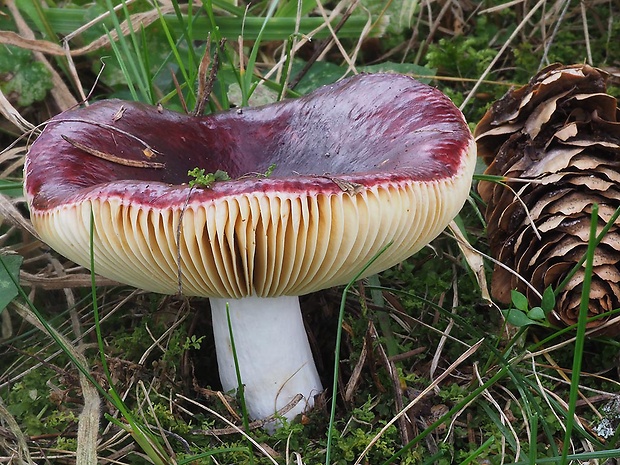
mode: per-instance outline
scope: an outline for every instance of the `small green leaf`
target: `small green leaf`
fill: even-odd
[[[4,309],[18,294],[18,289],[14,283],[19,281],[19,273],[20,267],[23,261],[23,257],[16,255],[0,255],[0,314]]]
[[[551,287],[547,287],[543,293],[541,306],[546,315],[547,314],[552,311],[555,306],[555,295],[553,290]]]
[[[310,69],[305,74],[294,90],[301,94],[305,94],[325,85],[331,84],[342,78],[347,69],[327,61],[319,61],[314,63]],[[295,77],[300,72],[306,63],[296,58],[293,60],[291,76]]]
[[[230,180],[230,177],[226,171],[221,170],[217,170],[214,174],[215,181],[225,181]]]
[[[507,310],[501,310],[508,323],[514,326],[518,327],[522,327],[539,323],[529,318],[523,311],[516,309],[509,309]]]
[[[527,313],[527,317],[533,320],[539,320],[541,321],[545,319],[545,313],[541,307],[534,307],[528,312]]]
[[[227,172],[222,170],[218,170],[213,173],[205,173],[205,169],[194,168],[194,169],[188,171],[188,176],[195,178],[189,181],[189,187],[200,187],[209,188],[214,182],[221,181],[226,181],[231,179]]]
[[[270,177],[274,171],[276,167],[276,166],[275,162],[274,164],[271,164],[265,172],[264,175],[265,179],[266,178]]]
[[[526,296],[521,293],[515,290],[511,290],[511,298],[512,302],[515,307],[516,308],[524,312],[528,312],[528,302]]]

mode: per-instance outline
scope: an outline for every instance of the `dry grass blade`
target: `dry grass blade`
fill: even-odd
[[[23,170],[24,160],[24,155],[26,151],[26,147],[19,145],[15,145],[0,152],[0,179],[20,179]],[[26,132],[30,134],[31,130]]]
[[[67,56],[67,49],[60,45],[46,40],[36,39],[24,21],[23,26],[20,30],[20,34],[10,31],[0,31],[0,43],[3,44],[16,46],[39,53],[56,56]],[[160,13],[155,9],[148,11],[134,14],[128,19],[121,23],[121,34],[126,36],[131,32],[131,28],[146,27],[160,19]],[[110,42],[118,40],[119,34],[114,30],[107,34],[103,35],[86,45],[75,49],[69,49],[69,55],[73,57],[85,55],[109,46]],[[105,13],[65,38],[65,43],[106,18],[110,13]],[[171,4],[160,7],[161,14],[169,14],[175,10]],[[13,0],[8,0],[8,7],[15,3]]]
[[[217,412],[202,404],[183,395],[179,394],[177,397],[196,406],[201,409],[204,410],[230,425],[230,426],[235,432],[240,434],[243,436],[259,450],[267,458],[275,465],[279,465],[275,459],[257,442],[239,427],[235,425]]]
[[[361,464],[364,458],[385,432],[385,431],[410,409],[424,398],[427,394],[431,392],[465,360],[479,349],[484,340],[480,340],[469,348],[440,375],[413,399],[410,403],[385,425],[369,443],[353,465],[357,465]]]
[[[152,350],[159,347],[164,353],[166,350],[166,348],[161,346],[161,342],[168,337],[169,338],[174,331],[176,329],[180,326],[187,317],[187,313],[183,315],[178,315],[174,320],[173,324],[163,332],[161,336],[157,338],[154,337],[150,331],[147,323],[146,329],[150,336],[153,342],[149,347],[143,354],[138,362],[139,365],[143,365],[148,358]]]
[[[582,19],[584,34],[587,56],[587,62],[590,66],[594,65],[593,61],[590,41],[588,24],[587,19],[586,6],[585,2],[580,2],[581,19]]]
[[[7,196],[0,194],[0,217],[27,232],[33,237],[38,238],[38,234],[34,229],[30,221],[25,218],[24,217],[15,205],[15,201]]]
[[[193,112],[194,116],[202,115],[211,93],[213,84],[218,68],[218,52],[217,50],[212,61],[210,53],[211,45],[211,37],[209,34],[204,53],[199,65],[198,72],[198,86],[196,100],[196,105]],[[212,64],[210,72],[208,71],[211,64]],[[219,47],[223,46],[222,42]]]
[[[401,380],[400,376],[394,361],[388,358],[387,354],[383,346],[380,342],[380,338],[374,325],[371,320],[369,326],[368,335],[372,341],[372,346],[376,347],[384,367],[388,373],[392,384],[392,391],[394,398],[394,407],[398,412],[403,411],[404,404]],[[413,437],[413,431],[410,418],[406,415],[403,415],[398,418],[398,424],[401,440],[403,445],[407,444]]]
[[[460,229],[456,223],[453,221],[449,224],[449,228],[456,240],[459,248],[468,265],[474,273],[483,299],[489,302],[491,301],[491,297],[488,288],[484,263],[483,255],[472,246]]]
[[[568,376],[567,371],[559,366],[552,357],[549,351],[543,353],[544,358],[548,361],[549,364],[568,385],[570,385],[571,381],[570,377]],[[598,415],[598,412],[590,402],[583,392],[579,391],[579,396],[585,404],[589,405],[594,413]],[[542,384],[536,376],[537,382],[543,393]],[[535,366],[533,370],[536,375]],[[582,376],[584,375],[582,372]]]
[[[485,70],[480,76],[477,82],[469,92],[462,103],[459,107],[462,111],[475,95],[479,87],[487,76],[497,63],[503,54],[510,46],[512,42],[520,32],[542,6],[546,4],[547,0],[539,0],[528,12],[527,14],[514,30]]]
[[[353,63],[355,62],[349,56],[340,42],[337,37],[337,33],[356,8],[360,0],[354,0],[347,8],[338,24],[334,27],[331,26],[331,20],[339,13],[339,9],[342,8],[345,2],[341,2],[332,10],[330,15],[328,15],[320,1],[317,0],[317,5],[321,14],[325,20],[321,28],[327,27],[331,34],[330,38],[322,43],[300,71],[291,81],[289,85],[289,89],[294,89],[316,61],[320,60],[330,49],[336,44],[343,57],[347,62],[349,66],[349,70],[354,68]],[[298,44],[300,48],[306,42],[303,41]],[[316,29],[313,34],[319,31],[320,29]],[[308,35],[309,40],[313,35]],[[361,37],[358,48],[361,42]]]
[[[141,391],[141,397],[139,392],[137,392],[136,399],[142,397],[143,401],[148,407],[150,416],[154,419],[160,437],[166,448],[169,457],[174,457],[174,451],[168,440],[167,435],[160,422],[150,398],[150,393],[151,389],[147,389],[142,380],[139,380],[136,387],[136,391]],[[143,420],[147,416],[143,413],[142,413]],[[168,465],[176,465],[175,463],[167,464]],[[140,411],[142,411],[142,405],[140,405]],[[146,419],[143,423],[147,424]]]
[[[18,460],[20,464],[34,465],[28,446],[26,436],[22,431],[14,417],[6,407],[1,397],[0,400],[0,418],[4,424],[8,425],[8,429],[13,436],[16,443],[16,447],[9,443],[9,440],[4,438],[0,439],[0,443],[6,451],[12,450],[12,456]]]
[[[23,270],[20,270],[20,283],[25,287],[35,287],[44,290],[70,289],[73,288],[88,288],[92,287],[92,279],[90,274],[86,273],[72,274],[68,274],[61,276],[54,276],[34,275]],[[95,282],[97,286],[115,286],[120,284],[109,279],[97,276]]]
[[[443,357],[442,356],[443,350],[454,325],[454,319],[450,318],[446,327],[437,345],[431,364],[429,371],[429,378],[432,380],[439,365],[440,361]],[[451,308],[451,313],[455,315],[459,304],[457,280],[453,278],[452,286],[453,290],[453,298]],[[452,276],[457,276],[454,272]],[[441,300],[439,304],[441,306]]]
[[[99,419],[101,415],[101,402],[98,391],[92,383],[80,372],[80,384],[84,401],[84,406],[78,418],[78,426],[76,460],[78,464],[93,465],[97,464],[97,449],[99,429]],[[47,330],[29,308],[15,302],[14,306],[21,317],[41,331],[47,334]],[[55,333],[55,337],[62,341],[65,347],[76,361],[84,367],[88,367],[88,364],[82,352],[75,347],[71,342],[58,332],[50,328]]]
[[[357,7],[360,0],[353,0],[345,12],[341,20],[334,29],[328,19],[328,16],[320,0],[317,0],[317,7],[323,18],[330,32],[331,36],[327,46],[320,52],[317,58],[319,61],[323,59],[333,44],[336,45],[343,58],[347,63],[348,67],[347,72],[352,71],[356,73],[355,66],[355,56],[359,49],[359,45],[363,37],[363,33],[357,46],[351,57],[350,57],[339,39],[338,40],[337,32]]]
[[[149,169],[161,169],[165,168],[165,163],[151,162],[141,160],[137,160],[129,159],[95,149],[87,146],[62,134],[62,138],[74,147],[92,156],[114,163],[125,166]]]
[[[363,343],[358,360],[345,387],[344,397],[345,401],[350,402],[352,399],[358,387],[368,352],[368,342],[369,340],[372,322],[369,322],[369,325],[366,336],[363,341]]]
[[[514,442],[517,446],[515,453],[515,457],[519,457],[521,447],[519,437],[506,413],[491,394],[487,388],[482,393],[482,395],[497,411],[502,424],[504,427],[508,427],[514,439]],[[478,364],[474,362],[473,366],[475,375],[480,385],[485,384],[479,372]],[[502,438],[502,447],[505,448],[505,438]],[[502,463],[503,463],[505,455],[502,453]]]
[[[25,133],[30,131],[34,129],[34,125],[21,116],[19,112],[8,100],[0,89],[0,114],[17,127],[21,132]]]
[[[298,404],[303,398],[302,394],[297,394],[285,405],[277,412],[263,419],[251,422],[248,426],[249,430],[254,430],[260,428],[285,414]],[[242,433],[243,431],[240,427],[218,415],[217,416],[231,426],[227,428],[200,430],[193,430],[193,434],[196,434],[212,436],[221,436]],[[225,404],[228,411],[235,417],[241,420],[238,414],[234,412],[226,399],[222,399]],[[213,413],[211,410],[203,406],[203,408]]]
[[[1,44],[19,47],[30,51],[43,53],[48,55],[59,56],[63,56],[65,53],[64,49],[59,45],[46,40],[26,38],[12,31],[0,31],[0,42]]]

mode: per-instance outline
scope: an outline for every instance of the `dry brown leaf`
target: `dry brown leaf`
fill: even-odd
[[[481,297],[490,303],[491,299],[487,283],[483,257],[480,252],[474,248],[463,234],[457,224],[453,221],[448,225],[451,231],[457,239],[457,243],[462,254],[472,271],[473,271],[481,291]]]
[[[17,127],[23,134],[30,131],[35,128],[31,123],[21,116],[21,115],[13,106],[2,92],[0,89],[0,114]]]

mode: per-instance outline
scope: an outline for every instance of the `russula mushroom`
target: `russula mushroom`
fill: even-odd
[[[107,100],[53,117],[29,151],[25,167],[25,188],[33,223],[44,242],[73,261],[88,268],[90,261],[91,214],[95,270],[99,274],[152,292],[210,297],[220,377],[225,391],[238,388],[231,345],[227,307],[247,406],[252,419],[265,419],[301,396],[301,400],[283,416],[290,419],[312,405],[314,396],[322,390],[300,314],[298,296],[350,281],[386,244],[392,244],[368,269],[366,275],[385,270],[413,254],[438,235],[460,210],[469,193],[475,161],[475,144],[461,112],[440,91],[399,74],[359,75],[322,88],[306,96],[261,107],[239,109],[203,117],[188,116],[137,103]],[[188,170],[226,171],[231,179],[200,188],[188,186]],[[271,176],[260,175],[275,165]]]

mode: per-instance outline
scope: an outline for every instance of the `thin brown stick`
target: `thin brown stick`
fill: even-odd
[[[388,372],[392,385],[395,405],[394,406],[397,412],[402,412],[404,407],[403,394],[401,386],[401,381],[395,363],[389,359],[381,343],[379,343],[379,336],[374,325],[370,321],[369,328],[369,336],[373,341],[375,347],[385,368]],[[410,418],[406,415],[398,415],[397,422],[402,444],[403,446],[410,442],[414,436]]]
[[[470,347],[454,362],[426,388],[414,399],[406,406],[379,431],[366,447],[355,462],[354,465],[358,465],[362,463],[363,459],[385,432],[392,425],[411,408],[421,400],[458,367],[464,360],[477,351],[485,339],[481,339]]]
[[[540,7],[545,4],[546,0],[539,0],[536,4],[532,6],[521,22],[517,26],[489,64],[476,83],[468,93],[464,100],[459,107],[460,110],[463,110],[475,95],[480,85],[496,64],[505,51],[509,48],[511,43]]]
[[[20,283],[26,287],[36,287],[45,290],[53,290],[75,288],[90,288],[92,285],[90,274],[84,273],[49,277],[30,274],[21,269],[20,274]],[[97,276],[96,281],[97,286],[112,286],[119,285],[118,282]]]
[[[344,180],[333,176],[328,175],[316,176],[318,177],[325,178],[333,182],[344,192],[352,196],[356,195],[364,190],[364,186],[361,184]]]
[[[354,1],[345,12],[340,20],[333,30],[333,35],[319,46],[300,72],[291,81],[288,87],[289,90],[293,90],[307,73],[324,51],[335,42],[334,37],[344,25],[353,12],[358,2]]]
[[[427,348],[426,346],[422,346],[405,352],[388,357],[388,360],[393,363],[395,363],[406,360],[410,358],[426,352]]]
[[[183,95],[182,90],[175,73],[171,69],[170,71],[177,95],[178,96],[184,111],[186,114],[190,114],[188,109],[187,104]]]
[[[161,169],[165,167],[165,163],[151,162],[138,160],[134,160],[122,158],[115,155],[100,151],[87,146],[65,135],[61,135],[62,138],[73,146],[95,157],[118,164],[131,167],[144,168]]]
[[[211,43],[211,36],[209,33],[204,53],[199,64],[198,71],[198,83],[196,99],[196,103],[194,108],[193,115],[197,116],[203,113],[207,101],[211,92],[211,87],[207,88],[207,73],[209,66],[212,62],[210,53]]]
[[[368,352],[368,347],[370,326],[373,322],[369,322],[368,329],[363,341],[363,345],[360,354],[359,358],[347,383],[345,389],[344,397],[345,401],[350,402],[357,390],[359,381],[361,377],[362,372],[366,359]]]
[[[419,46],[417,54],[414,60],[414,63],[419,63],[419,62],[426,52],[438,29],[440,25],[441,20],[451,6],[452,3],[448,1],[443,6],[438,14],[436,19],[431,25],[430,30],[423,43]]]
[[[38,127],[44,126],[48,124],[59,123],[74,123],[89,124],[116,132],[136,141],[145,146],[145,151],[152,155],[159,154],[159,152],[151,147],[143,140],[134,134],[109,124],[91,120],[72,118],[55,118],[55,119],[42,123]]]
[[[194,190],[193,185],[189,190],[184,204],[179,216],[178,224],[175,236],[177,248],[176,252],[177,266],[177,284],[178,288],[177,292],[179,296],[183,296],[183,277],[181,261],[182,260],[181,247],[181,237],[183,226],[183,220],[185,212],[189,204],[191,194]]]
[[[219,68],[220,52],[225,43],[225,39],[222,39],[219,43],[212,60],[211,59],[209,51],[211,42],[209,37],[204,54],[199,67],[199,79],[196,106],[193,113],[196,116],[202,115],[205,107],[210,97],[215,79]],[[207,77],[207,70],[211,63],[211,67]]]
[[[591,49],[590,39],[588,25],[587,20],[586,7],[583,0],[580,3],[580,7],[583,25],[584,32],[584,36],[586,48],[587,63],[591,66],[594,66],[593,61]]]
[[[226,419],[214,411],[205,406],[182,395],[178,395],[178,397],[196,405],[200,407],[208,412],[217,416],[222,420],[231,425],[230,427],[226,428],[202,430],[203,429],[192,430],[191,434],[215,436],[234,434],[238,433],[247,434],[242,428],[231,423]],[[251,430],[256,429],[284,415],[299,403],[303,398],[303,394],[298,394],[284,406],[275,413],[263,419],[254,421],[249,424],[249,429]]]

